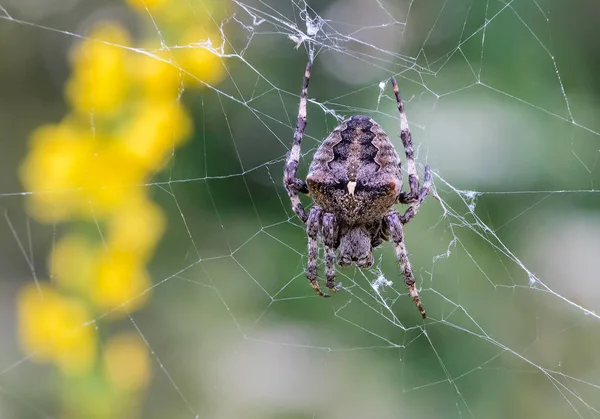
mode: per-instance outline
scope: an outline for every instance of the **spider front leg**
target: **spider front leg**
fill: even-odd
[[[432,175],[429,166],[426,165],[425,168],[423,185],[420,190],[416,199],[416,200],[409,202],[404,202],[400,201],[400,203],[408,203],[410,206],[406,211],[400,218],[402,224],[405,224],[413,218],[417,213],[421,205],[424,200],[431,192]]]
[[[401,218],[404,225],[417,213],[422,202],[431,191],[431,173],[428,165],[425,166],[424,181],[423,185],[419,190],[419,181],[414,158],[414,153],[412,141],[412,136],[409,127],[403,104],[396,81],[392,76],[391,81],[396,99],[398,109],[400,116],[400,127],[401,133],[400,135],[405,153],[407,165],[408,180],[410,191],[401,193],[398,198],[398,203],[407,204],[412,205]]]
[[[335,284],[335,241],[336,237],[335,222],[335,215],[328,213],[323,215],[322,224],[322,230],[324,245],[325,245],[326,285],[330,291],[335,292],[340,291],[341,283]]]
[[[404,241],[402,223],[399,215],[395,211],[387,214],[384,219],[389,229],[391,238],[395,244],[396,255],[403,273],[405,283],[408,286],[410,295],[415,303],[421,314],[424,320],[426,317],[426,313],[421,302],[419,295],[415,287],[415,282]]]
[[[297,172],[301,150],[301,144],[304,132],[307,122],[307,93],[310,77],[311,61],[309,61],[306,67],[305,74],[300,97],[300,101],[296,127],[294,134],[292,149],[287,154],[284,172],[284,185],[292,203],[293,210],[296,214],[303,222],[307,222],[307,216],[299,198],[298,193],[303,193],[307,194],[309,192],[305,182],[297,178]]]
[[[307,221],[308,251],[307,277],[310,283],[310,284],[317,294],[323,297],[329,297],[329,295],[324,293],[321,291],[317,281],[318,246],[318,236],[321,226],[322,210],[318,207],[314,206],[310,211]]]

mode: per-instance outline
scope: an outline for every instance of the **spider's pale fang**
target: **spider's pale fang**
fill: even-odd
[[[357,183],[356,181],[349,181],[347,185],[348,193],[349,191],[350,196],[354,197],[355,189],[356,189]]]

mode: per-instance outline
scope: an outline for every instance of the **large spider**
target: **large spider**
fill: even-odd
[[[284,173],[284,185],[291,200],[294,212],[307,225],[308,245],[307,277],[317,294],[324,297],[330,296],[322,292],[317,281],[318,236],[322,237],[325,249],[326,285],[333,293],[341,287],[335,283],[335,271],[336,249],[338,262],[342,267],[353,263],[364,269],[373,265],[373,248],[390,239],[395,243],[396,254],[411,296],[424,319],[426,314],[418,294],[403,238],[403,226],[415,216],[421,204],[430,192],[432,179],[429,166],[425,165],[423,186],[419,188],[419,182],[414,160],[412,141],[404,108],[395,79],[391,78],[400,116],[400,135],[406,155],[409,191],[403,193],[400,159],[393,145],[380,125],[367,116],[352,116],[337,126],[318,148],[310,165],[306,182],[296,177],[303,135],[306,126],[307,92],[312,61],[306,67],[300,99],[297,122],[292,147],[287,157]],[[298,195],[300,193],[311,194],[314,204],[307,216]],[[392,208],[397,203],[410,205],[402,216]]]

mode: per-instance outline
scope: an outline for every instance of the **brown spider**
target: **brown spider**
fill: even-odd
[[[318,148],[310,165],[306,182],[296,177],[300,157],[301,143],[306,124],[307,92],[312,61],[306,67],[292,149],[288,152],[284,174],[284,185],[291,200],[294,212],[307,225],[308,245],[307,277],[317,294],[324,297],[330,296],[321,291],[317,281],[318,236],[322,237],[325,246],[326,286],[333,292],[339,291],[340,285],[335,283],[335,252],[338,251],[338,262],[342,267],[354,263],[363,269],[373,265],[373,248],[390,239],[395,243],[396,254],[411,296],[425,319],[426,314],[418,294],[403,238],[403,226],[415,216],[423,200],[430,194],[432,179],[429,166],[425,165],[423,186],[419,188],[419,182],[414,160],[412,141],[404,108],[395,79],[391,78],[400,116],[401,139],[405,150],[410,191],[403,192],[399,156],[384,130],[372,119],[366,116],[352,116],[337,126]],[[314,205],[307,216],[298,196],[299,192],[312,195]],[[410,205],[402,216],[391,207],[397,203]]]

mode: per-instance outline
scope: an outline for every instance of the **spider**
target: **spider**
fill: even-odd
[[[401,137],[406,157],[409,191],[402,191],[402,176],[399,156],[389,138],[380,125],[369,117],[358,115],[350,117],[339,124],[319,146],[310,165],[306,181],[297,178],[302,139],[306,124],[307,94],[312,63],[311,59],[306,66],[292,148],[287,155],[283,181],[295,213],[306,225],[308,240],[307,278],[318,295],[325,297],[330,296],[321,291],[317,279],[318,237],[322,238],[325,249],[325,266],[326,286],[334,293],[342,286],[335,283],[335,271],[336,253],[339,266],[354,264],[361,268],[370,268],[374,261],[372,249],[391,239],[395,245],[395,252],[410,294],[424,319],[426,314],[417,291],[403,236],[403,226],[416,215],[422,202],[431,192],[432,177],[429,166],[425,165],[423,185],[419,188],[419,181],[415,165],[411,135],[396,81],[392,76],[391,81],[399,110]],[[307,215],[299,197],[299,193],[311,195],[314,204]],[[408,210],[401,215],[393,209],[393,204],[409,204]]]

